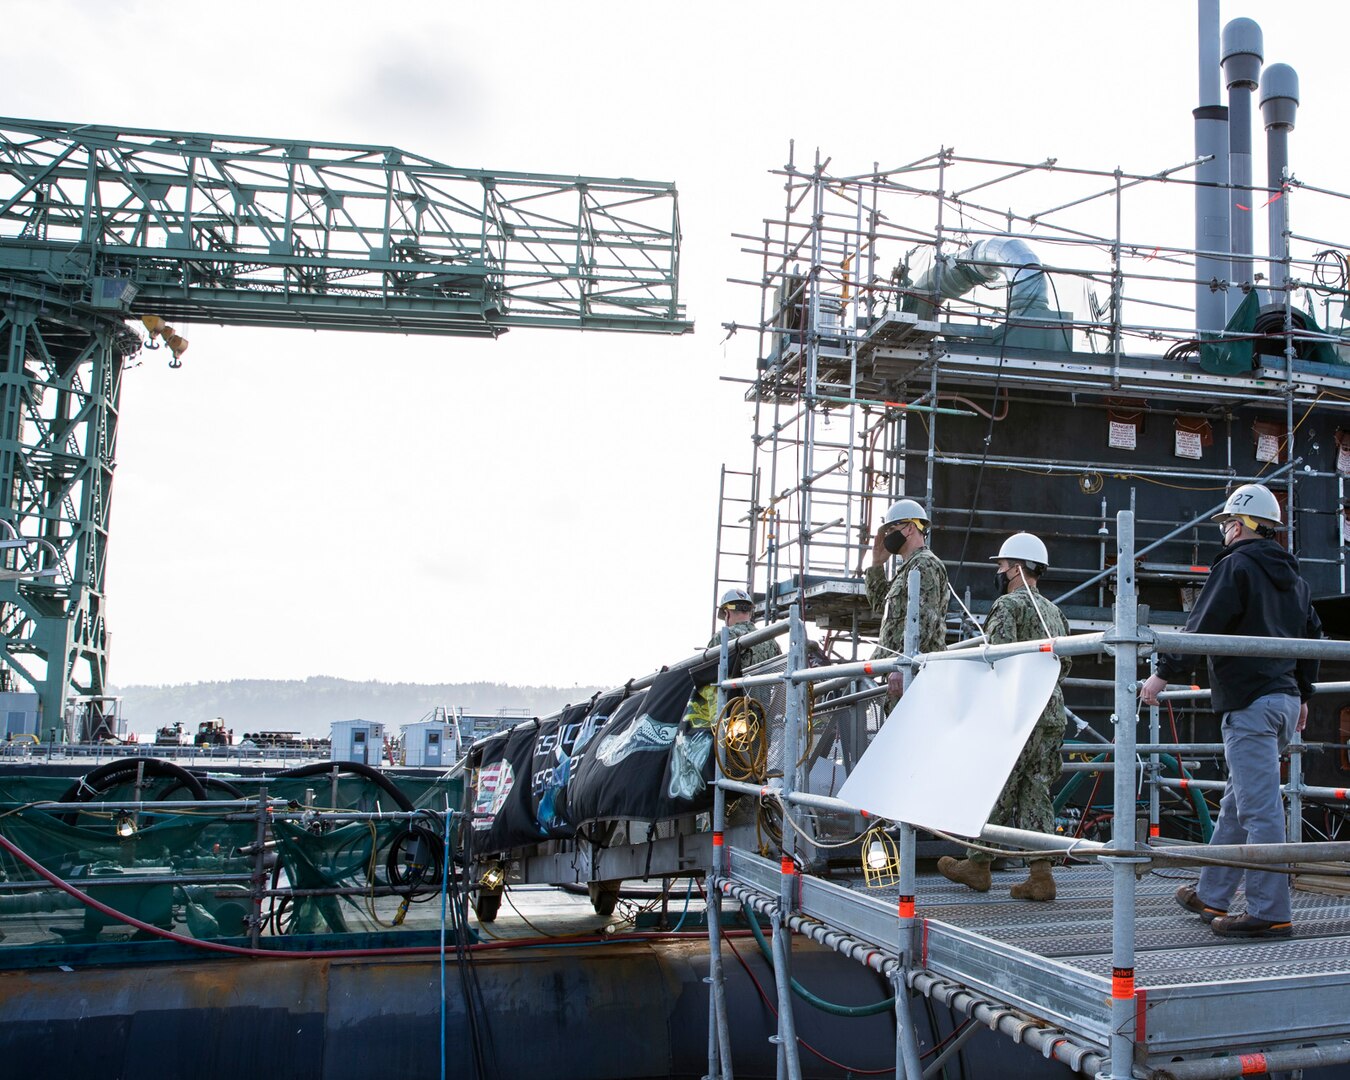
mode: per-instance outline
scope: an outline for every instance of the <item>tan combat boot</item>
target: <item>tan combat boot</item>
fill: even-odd
[[[1013,899],[1039,901],[1053,901],[1056,897],[1056,887],[1051,871],[1051,861],[1044,858],[1030,862],[1030,874],[1027,880],[1011,886],[1010,893]]]
[[[937,869],[945,878],[956,883],[965,885],[977,892],[987,892],[991,885],[990,863],[965,859],[957,860],[949,856],[944,856],[937,862]]]

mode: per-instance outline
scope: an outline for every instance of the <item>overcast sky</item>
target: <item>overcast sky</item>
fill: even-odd
[[[680,338],[518,329],[494,341],[179,326],[192,345],[179,371],[152,352],[124,380],[108,577],[111,679],[117,684],[332,675],[358,679],[614,685],[685,656],[709,634],[719,463],[748,467],[750,406],[719,375],[751,375],[755,343],[744,334],[724,343],[721,322],[757,318],[758,295],[724,280],[758,273],[732,232],[755,232],[782,208],[779,168],[795,138],[800,161],[821,150],[841,173],[903,163],[948,145],[965,154],[1152,172],[1191,159],[1196,7],[1188,0],[985,2],[736,3],[363,3],[7,0],[2,114],[235,135],[392,144],[458,167],[667,179],[679,184],[684,235],[683,298],[698,330]],[[1292,0],[1279,6],[1225,3],[1222,16],[1263,18],[1267,58],[1297,67],[1304,97],[1290,157],[1301,178],[1334,187],[1345,174],[1343,55],[1350,19],[1344,6]]]

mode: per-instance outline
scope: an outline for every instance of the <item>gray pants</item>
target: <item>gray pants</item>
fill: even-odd
[[[1246,708],[1224,714],[1222,728],[1229,779],[1211,841],[1215,845],[1281,843],[1286,839],[1285,817],[1280,787],[1280,755],[1293,737],[1300,709],[1300,698],[1287,694],[1271,694],[1259,698]],[[1230,867],[1205,867],[1201,873],[1196,893],[1205,905],[1228,910],[1237,887],[1245,881],[1246,909],[1249,916],[1273,922],[1290,921],[1289,878],[1285,874],[1244,870]]]

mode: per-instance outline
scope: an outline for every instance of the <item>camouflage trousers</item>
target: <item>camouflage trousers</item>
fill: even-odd
[[[1038,724],[1027,741],[990,815],[989,824],[1047,833],[1054,833],[1054,814],[1049,789],[1062,771],[1061,752],[1065,725],[1055,725]],[[972,861],[989,862],[996,856],[971,849],[968,856]]]

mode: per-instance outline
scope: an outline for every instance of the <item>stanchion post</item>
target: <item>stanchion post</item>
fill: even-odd
[[[723,778],[716,746],[718,731],[717,718],[721,717],[727,701],[727,693],[721,684],[729,677],[730,634],[724,624],[721,635],[713,734],[714,742],[714,794],[713,798],[711,863],[705,878],[707,913],[710,952],[708,981],[709,997],[708,1080],[732,1080],[732,1072],[729,1029],[725,999],[725,986],[721,952],[721,877],[729,867],[729,855],[725,847],[726,792],[716,783]]]
[[[921,1080],[922,1072],[914,1023],[909,1007],[908,974],[912,965],[915,917],[916,867],[916,835],[913,825],[901,822],[899,828],[898,949],[899,955],[899,969],[894,980],[896,1005],[897,1043],[896,1074],[909,1080]],[[905,615],[904,653],[912,658],[919,653],[921,572],[916,568],[910,570],[907,579],[907,607]],[[901,668],[903,684],[907,691],[914,677],[916,665],[911,663]]]
[[[252,913],[250,919],[250,941],[252,948],[257,949],[260,945],[263,894],[266,886],[266,842],[268,802],[268,784],[261,782],[258,789],[257,820],[255,835],[256,852],[252,886]]]
[[[1292,843],[1301,843],[1303,838],[1303,808],[1305,788],[1302,764],[1303,756],[1301,749],[1302,733],[1296,732],[1291,740],[1288,782],[1286,789],[1288,801],[1288,817],[1287,840]]]
[[[1136,842],[1136,769],[1137,675],[1139,650],[1138,613],[1135,562],[1134,518],[1130,510],[1117,513],[1117,581],[1114,629],[1107,639],[1115,647],[1115,752],[1113,824],[1113,847],[1122,851],[1132,849]],[[1112,872],[1112,1017],[1110,1041],[1110,1080],[1132,1080],[1135,1039],[1135,866],[1141,859],[1117,855],[1108,859]]]
[[[789,679],[785,679],[785,711],[783,731],[782,794],[783,829],[778,907],[773,919],[774,941],[773,953],[779,1003],[778,1043],[780,1074],[791,1080],[800,1080],[801,1072],[792,1007],[790,947],[787,919],[796,906],[797,855],[796,811],[788,797],[796,790],[803,735],[808,721],[807,684]],[[790,673],[807,668],[807,640],[799,604],[790,607],[790,635],[786,672]]]
[[[1156,703],[1149,707],[1149,720],[1150,742],[1154,748],[1150,754],[1148,766],[1149,800],[1148,833],[1150,839],[1160,836],[1160,786],[1158,782],[1161,770],[1161,757],[1157,747],[1161,742],[1160,719],[1160,706]],[[1155,665],[1150,665],[1150,671],[1155,670]],[[1180,758],[1178,753],[1178,768],[1180,768]]]

